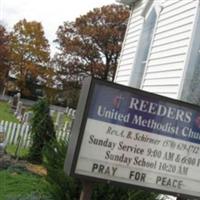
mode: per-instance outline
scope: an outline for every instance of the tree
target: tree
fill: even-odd
[[[115,75],[117,64],[126,27],[127,17],[128,19],[129,12],[127,8],[121,5],[114,5],[104,6],[100,8],[97,8],[78,18],[73,22],[64,22],[64,24],[58,28],[57,33],[57,38],[55,41],[59,46],[59,53],[56,54],[55,59],[57,63],[59,75],[60,80],[62,81],[64,85],[69,81],[79,81],[83,77],[89,75],[100,78],[106,80],[113,80]]]
[[[46,82],[49,77],[48,74],[49,72],[48,65],[50,58],[50,51],[48,41],[45,37],[42,25],[38,22],[34,21],[29,22],[24,19],[19,21],[19,22],[15,24],[14,29],[11,33],[11,67],[12,73],[16,75],[16,79],[17,85],[20,88],[22,95],[30,95],[33,91],[33,86],[36,86],[38,82]]]
[[[10,51],[9,44],[9,35],[6,31],[4,27],[1,24],[0,27],[0,90],[4,87],[4,83],[5,84],[9,69],[9,58],[10,54],[9,56]]]
[[[41,99],[35,104],[34,105],[32,109],[33,111],[33,117],[31,121],[31,130],[32,144],[29,151],[29,159],[34,162],[41,163],[42,161],[42,156],[43,150],[45,147],[47,145],[52,141],[54,140],[56,136],[55,135],[54,125],[50,115],[50,112],[49,105],[46,99]]]

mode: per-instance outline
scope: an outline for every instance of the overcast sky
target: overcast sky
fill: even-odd
[[[15,23],[24,18],[28,20],[35,20],[41,22],[44,28],[45,34],[51,44],[55,37],[55,33],[59,25],[62,25],[64,21],[73,21],[81,15],[85,14],[89,11],[96,7],[100,7],[104,5],[113,4],[111,3],[116,3],[115,0],[71,0],[73,1],[67,0],[0,0],[0,21],[10,30]]]

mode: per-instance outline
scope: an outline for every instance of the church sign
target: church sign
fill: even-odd
[[[69,174],[78,177],[96,181],[97,180],[137,186],[145,188],[153,189],[170,194],[182,194],[188,196],[193,196],[200,197],[200,108],[196,106],[143,91],[123,86],[94,79],[89,79],[83,87],[70,140],[67,157],[65,163],[65,171]]]

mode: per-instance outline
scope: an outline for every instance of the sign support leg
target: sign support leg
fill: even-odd
[[[84,180],[83,184],[83,188],[81,192],[80,199],[81,200],[90,200],[91,199],[92,191],[92,185],[94,185],[90,182],[85,182]]]

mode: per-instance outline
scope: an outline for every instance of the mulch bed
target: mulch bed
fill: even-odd
[[[17,164],[15,163],[17,162],[13,159],[12,158],[10,155],[6,154],[2,155],[1,154],[0,161],[0,170],[7,169],[9,166]]]
[[[20,166],[26,168],[26,170],[34,174],[40,175],[41,176],[45,176],[47,173],[46,169],[43,166],[30,163],[28,161],[24,160],[18,160],[14,158],[8,154],[5,154],[0,157],[0,170],[4,170],[12,166],[12,167],[16,166]]]

